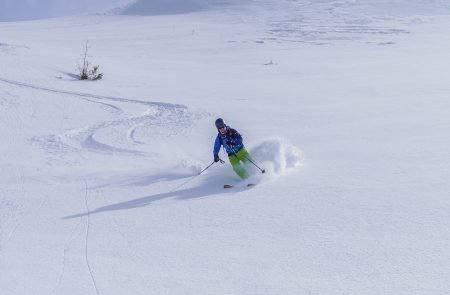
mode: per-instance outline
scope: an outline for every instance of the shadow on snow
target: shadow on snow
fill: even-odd
[[[199,186],[192,188],[177,190],[164,193],[160,193],[143,197],[128,201],[121,202],[114,204],[101,207],[94,210],[72,215],[61,218],[64,219],[70,219],[82,217],[89,215],[105,212],[115,211],[120,210],[125,210],[139,208],[149,206],[154,202],[165,199],[174,198],[177,200],[186,200],[205,197],[210,196],[240,192],[246,188],[235,188],[226,191],[220,188],[219,184],[216,186]]]

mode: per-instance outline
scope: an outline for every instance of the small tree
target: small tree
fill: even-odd
[[[82,80],[98,80],[102,79],[103,75],[104,74],[99,72],[99,66],[93,66],[91,70],[90,67],[91,65],[88,59],[88,55],[89,43],[90,42],[86,41],[85,46],[85,48],[83,56],[83,64],[78,66],[79,74],[79,79]]]

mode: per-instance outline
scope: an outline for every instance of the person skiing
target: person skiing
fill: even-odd
[[[221,146],[223,146],[228,155],[229,159],[234,171],[236,172],[241,179],[245,179],[249,177],[249,173],[247,170],[246,165],[249,161],[251,162],[249,153],[244,146],[242,137],[237,130],[231,128],[225,124],[223,118],[219,118],[215,121],[215,125],[218,131],[218,134],[215,140],[213,153],[214,155],[214,161],[217,162],[220,160],[219,153]]]

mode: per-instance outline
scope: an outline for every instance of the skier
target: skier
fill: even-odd
[[[238,174],[241,179],[245,179],[249,177],[249,172],[247,171],[246,164],[251,160],[250,156],[248,152],[245,148],[243,142],[242,136],[235,129],[231,128],[224,123],[223,119],[220,118],[215,121],[215,125],[218,131],[218,134],[215,140],[214,149],[214,161],[217,162],[220,160],[219,153],[221,146],[223,146],[228,155],[229,159],[234,171]]]

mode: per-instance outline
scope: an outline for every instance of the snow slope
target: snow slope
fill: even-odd
[[[122,11],[123,14],[146,15],[174,14],[193,12],[210,9],[216,7],[226,7],[232,4],[236,5],[236,4],[248,1],[249,0],[244,1],[228,0],[227,1],[221,0],[156,0],[138,0],[133,3],[127,7]]]
[[[394,1],[392,6],[382,1],[329,1],[251,1],[237,5],[221,5],[186,14],[148,16],[114,15],[93,15],[0,24],[0,249],[0,287],[2,294],[409,294],[449,294],[450,201],[448,197],[450,109],[448,75],[450,56],[448,3],[444,1]],[[222,184],[238,182],[229,164],[215,164],[200,176],[196,174],[212,162],[212,147],[216,132],[213,123],[218,116],[240,131],[255,160],[269,172],[265,175],[254,173],[259,185],[249,189],[241,185],[225,191]],[[106,76],[99,82],[79,82],[75,76],[86,39],[90,45],[90,59]]]
[[[134,0],[95,0],[97,1],[81,0],[74,1],[66,0],[2,0],[0,3],[0,22],[11,21],[19,21],[43,18],[63,16],[108,11],[116,8],[125,7],[130,4]]]

